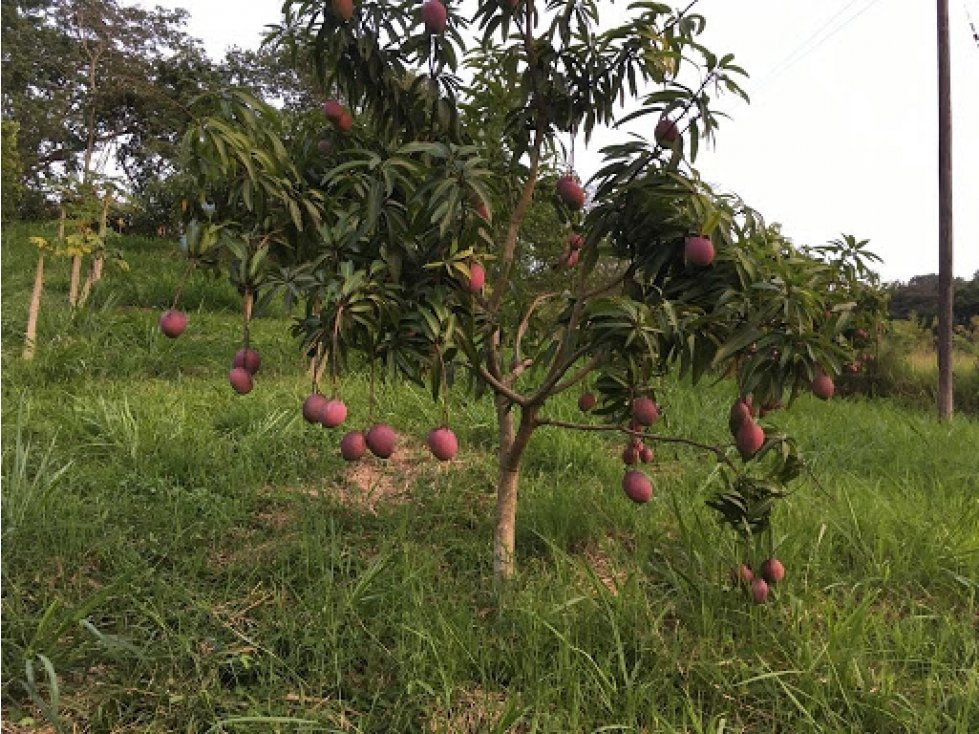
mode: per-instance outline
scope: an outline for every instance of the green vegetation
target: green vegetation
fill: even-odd
[[[933,326],[937,324],[938,304],[938,276],[934,274],[913,276],[907,283],[899,282],[888,284],[889,299],[888,306],[890,316],[895,319],[921,320]],[[953,309],[954,321],[958,328],[975,328],[979,321],[979,272],[975,272],[970,280],[955,277],[955,300]]]
[[[0,174],[3,178],[0,182],[0,217],[4,221],[13,218],[22,192],[22,186],[20,180],[22,166],[17,146],[17,138],[20,124],[3,118],[1,125],[2,135],[2,160],[0,160]]]
[[[858,374],[844,374],[842,385],[844,392],[876,396],[887,396],[918,410],[931,411],[935,409],[937,384],[937,361],[934,332],[918,319],[891,321],[879,344],[868,349],[867,354],[872,358]],[[972,328],[957,326],[953,335],[953,360],[955,411],[973,416],[979,415],[979,316]]]
[[[734,539],[704,504],[712,463],[678,448],[658,446],[651,472],[657,496],[638,508],[621,491],[621,443],[613,436],[542,430],[526,454],[518,535],[519,575],[500,592],[492,568],[495,419],[492,401],[452,398],[460,451],[449,465],[431,459],[423,443],[439,413],[425,390],[382,386],[378,417],[397,427],[408,447],[387,464],[372,460],[348,469],[337,453],[340,434],[304,424],[299,408],[310,387],[285,314],[278,307],[254,320],[251,337],[264,358],[251,395],[235,396],[225,376],[240,342],[240,297],[232,286],[197,272],[182,292],[191,325],[178,341],[166,340],[156,325],[186,264],[171,243],[123,238],[129,272],[110,271],[77,315],[67,307],[68,262],[50,267],[34,363],[19,358],[35,253],[27,235],[51,233],[18,225],[4,229],[3,308],[3,719],[29,728],[49,716],[65,729],[105,731],[558,732],[972,732],[979,729],[979,498],[976,465],[979,424],[962,416],[945,425],[887,400],[818,401],[808,394],[769,420],[796,437],[820,484],[808,479],[777,510],[775,543],[787,577],[760,607],[727,580]],[[666,432],[725,442],[732,384],[687,388],[668,382],[660,395]],[[351,425],[364,420],[368,390],[365,374],[344,378]],[[575,395],[567,393],[556,403],[555,417],[580,420]]]
[[[132,9],[112,0],[32,0],[3,6],[4,165],[25,183],[23,200],[3,205],[43,221],[58,196],[60,223],[10,226],[3,234],[3,715],[17,731],[647,732],[974,731],[979,727],[979,512],[975,483],[979,426],[969,418],[941,425],[892,401],[832,398],[883,381],[899,332],[881,348],[884,301],[866,242],[849,235],[823,246],[798,248],[735,196],[711,189],[691,166],[701,143],[715,139],[721,90],[740,96],[741,67],[697,41],[707,21],[693,8],[634,2],[616,29],[598,22],[598,1],[539,4],[481,0],[470,19],[483,41],[466,46],[459,4],[287,0],[262,53],[235,52],[213,65],[184,30],[186,11]],[[647,115],[653,137],[606,147],[600,172],[581,182],[565,141]],[[125,203],[98,170],[97,159],[110,154],[126,176]],[[168,231],[180,218],[183,246],[114,234]],[[376,385],[378,362],[403,381]],[[618,118],[627,99],[642,102],[638,112]],[[475,73],[463,89],[461,64]]]

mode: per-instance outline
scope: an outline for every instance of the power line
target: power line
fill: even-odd
[[[973,39],[979,49],[979,33],[973,20],[967,4],[963,1],[963,6],[965,10],[967,21],[972,31]]]
[[[873,0],[848,18],[843,23],[838,25],[798,56],[798,52],[804,48],[806,44],[801,46],[787,58],[791,59],[778,65],[765,79],[759,87],[758,91],[768,85],[784,72],[816,51],[829,40],[856,20],[879,2],[879,0]],[[810,38],[817,36],[837,18],[855,4],[859,0],[852,0],[839,11],[828,21],[821,26]]]
[[[850,0],[818,28],[805,39],[785,57],[775,64],[772,70],[768,76],[772,77],[778,74],[783,66],[789,62],[813,40],[821,33],[841,15],[860,0]]]

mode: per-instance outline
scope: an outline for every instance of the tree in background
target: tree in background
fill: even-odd
[[[191,120],[189,102],[206,93],[229,87],[240,87],[288,109],[308,108],[312,102],[312,73],[298,74],[281,52],[232,49],[220,63],[208,59],[199,41],[186,34],[187,11],[131,7],[112,0],[13,0],[2,5],[3,118],[21,125],[17,142],[27,194],[23,213],[29,217],[53,216],[51,198],[68,180],[87,181],[94,172],[119,177],[131,206],[122,214],[141,231],[172,229],[179,221],[179,203],[186,195],[186,186],[176,171],[179,143]]]
[[[147,10],[123,6],[112,0],[24,0],[3,4],[3,116],[21,123],[19,148],[25,168],[26,182],[31,189],[42,193],[50,182],[68,174],[84,181],[105,159],[112,158],[136,186],[148,176],[166,172],[155,167],[160,161],[174,157],[164,143],[173,144],[186,125],[183,101],[199,91],[206,78],[208,64],[198,42],[183,32],[187,11]]]
[[[2,203],[0,203],[0,215],[4,221],[14,218],[22,193],[21,177],[22,165],[17,145],[19,126],[16,122],[8,120],[2,120],[2,160],[0,160],[0,173],[2,177],[0,184],[0,193],[2,193]]]
[[[913,276],[906,283],[896,282],[888,284],[888,290],[890,294],[889,313],[892,318],[901,319],[919,318],[931,324],[937,319],[938,297],[938,276],[934,274]],[[954,320],[956,325],[968,325],[972,319],[979,316],[979,272],[975,272],[971,280],[955,278],[955,287]]]
[[[853,292],[867,253],[842,242],[810,255],[799,251],[738,197],[713,191],[691,166],[703,139],[713,139],[717,124],[716,100],[724,91],[740,95],[741,68],[698,43],[707,20],[657,3],[636,4],[618,27],[602,27],[598,2],[480,1],[471,22],[482,43],[467,43],[458,4],[365,2],[285,2],[283,23],[270,41],[313,69],[328,97],[321,110],[291,119],[242,94],[222,95],[214,113],[196,117],[184,140],[186,171],[196,180],[197,196],[189,203],[187,251],[198,262],[226,264],[245,299],[244,353],[250,348],[247,326],[256,297],[282,289],[307,309],[294,329],[308,351],[322,354],[330,380],[328,401],[315,380],[305,416],[335,426],[344,421],[342,374],[352,352],[366,355],[372,376],[381,372],[429,386],[443,413],[428,442],[438,459],[455,454],[448,388],[466,376],[472,393],[493,396],[499,444],[494,569],[500,579],[514,574],[518,483],[527,447],[537,430],[615,431],[625,437],[623,491],[636,503],[650,499],[653,483],[634,464],[655,443],[673,443],[705,452],[718,461],[718,491],[709,503],[758,553],[774,506],[803,466],[792,441],[772,423],[758,424],[756,410],[773,411],[803,388],[829,398],[833,376],[853,354],[843,333],[853,315]],[[728,447],[648,429],[670,406],[659,397],[663,377],[672,372],[696,382],[709,374],[734,373],[739,384],[729,423],[736,442]],[[656,134],[605,148],[605,162],[585,191],[562,142],[644,116]],[[394,429],[379,422],[373,388],[367,413],[340,443],[345,459],[358,459],[367,444],[380,458],[392,455]],[[570,390],[582,391],[582,407],[601,419],[577,424],[549,413],[551,398]],[[239,393],[253,389],[244,356],[229,376]],[[476,82],[469,86],[457,75],[462,61],[473,66]],[[624,99],[641,101],[638,111],[625,115],[619,105]]]

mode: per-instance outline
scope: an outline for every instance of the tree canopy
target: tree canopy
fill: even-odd
[[[98,171],[118,177],[133,196],[159,197],[161,184],[177,172],[178,143],[190,121],[192,100],[207,92],[237,85],[293,108],[309,105],[309,87],[279,54],[232,49],[219,63],[208,58],[200,41],[186,33],[187,10],[127,6],[116,0],[4,0],[2,7],[2,103],[4,119],[18,123],[17,145],[25,184],[33,195],[25,203],[35,209],[65,178],[85,180]],[[166,203],[177,214],[172,195]]]

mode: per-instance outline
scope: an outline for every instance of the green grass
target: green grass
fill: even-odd
[[[934,409],[936,404],[938,378],[937,357],[934,351],[917,350],[906,353],[898,352],[892,348],[885,351],[878,372],[880,378],[877,386],[888,394],[899,398],[906,404],[925,409]],[[952,358],[954,402],[956,411],[979,418],[979,358],[974,354],[962,351],[953,351]]]
[[[495,431],[491,403],[453,395],[451,415],[463,449],[450,467],[426,459],[420,443],[440,414],[423,390],[384,385],[377,417],[394,423],[409,447],[398,461],[368,463],[354,478],[335,450],[340,434],[305,425],[298,410],[308,385],[283,311],[258,319],[253,337],[264,358],[253,394],[234,396],[225,376],[240,328],[233,289],[197,273],[185,292],[191,327],[174,342],[161,336],[155,324],[182,267],[170,243],[125,240],[130,273],[109,272],[90,308],[74,316],[66,309],[68,263],[51,263],[35,362],[25,365],[19,357],[34,262],[25,227],[11,227],[3,236],[3,640],[3,718],[28,728],[48,717],[69,732],[218,732],[973,732],[979,730],[979,423],[964,417],[946,425],[887,400],[800,401],[772,421],[796,436],[821,484],[805,483],[776,512],[774,540],[788,575],[767,606],[756,607],[726,581],[736,544],[704,505],[713,463],[689,451],[660,446],[654,467],[655,501],[636,508],[621,495],[618,444],[606,436],[541,429],[531,444],[521,488],[517,579],[504,590],[493,585],[491,562]],[[732,387],[666,385],[664,431],[724,441]],[[363,374],[343,380],[352,425],[366,422],[368,388]],[[576,417],[573,395],[548,408],[554,417]]]

